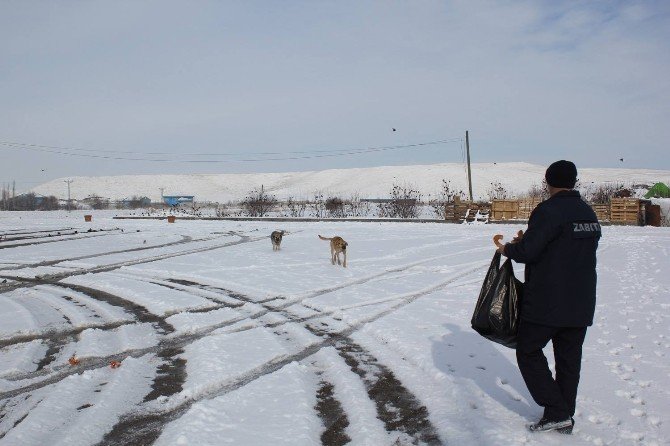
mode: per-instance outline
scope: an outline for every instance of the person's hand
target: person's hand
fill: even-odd
[[[519,230],[517,234],[513,239],[511,243],[517,243],[522,240],[524,234],[523,230]]]
[[[493,237],[493,241],[497,248],[496,251],[499,253],[504,254],[504,250],[505,246],[501,241],[504,237],[500,234],[498,234]]]

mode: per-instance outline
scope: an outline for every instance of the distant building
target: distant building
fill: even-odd
[[[117,202],[117,207],[126,209],[127,208],[133,209],[142,208],[146,208],[151,206],[151,199],[145,196],[140,197],[136,196],[131,197],[133,198],[125,198]]]
[[[163,202],[169,206],[176,206],[180,204],[187,203],[194,203],[194,195],[165,195],[162,196]]]

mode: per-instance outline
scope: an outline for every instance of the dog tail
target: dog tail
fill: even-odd
[[[327,238],[320,235],[317,236],[322,240],[332,240],[332,238]]]

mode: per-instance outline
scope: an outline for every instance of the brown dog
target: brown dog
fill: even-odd
[[[270,236],[272,244],[273,250],[274,251],[280,250],[280,247],[282,240],[285,231],[281,230],[283,231],[273,231]]]
[[[331,261],[334,266],[336,262],[346,268],[347,254],[346,250],[348,243],[338,236],[328,238],[318,235],[319,238],[323,240],[330,240],[331,257]],[[341,263],[339,253],[343,253],[344,256],[343,263]]]

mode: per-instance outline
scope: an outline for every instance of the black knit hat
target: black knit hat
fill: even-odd
[[[557,188],[566,188],[571,189],[575,186],[577,179],[577,170],[575,164],[569,161],[563,160],[552,163],[547,169],[545,175],[545,179],[548,185]]]

